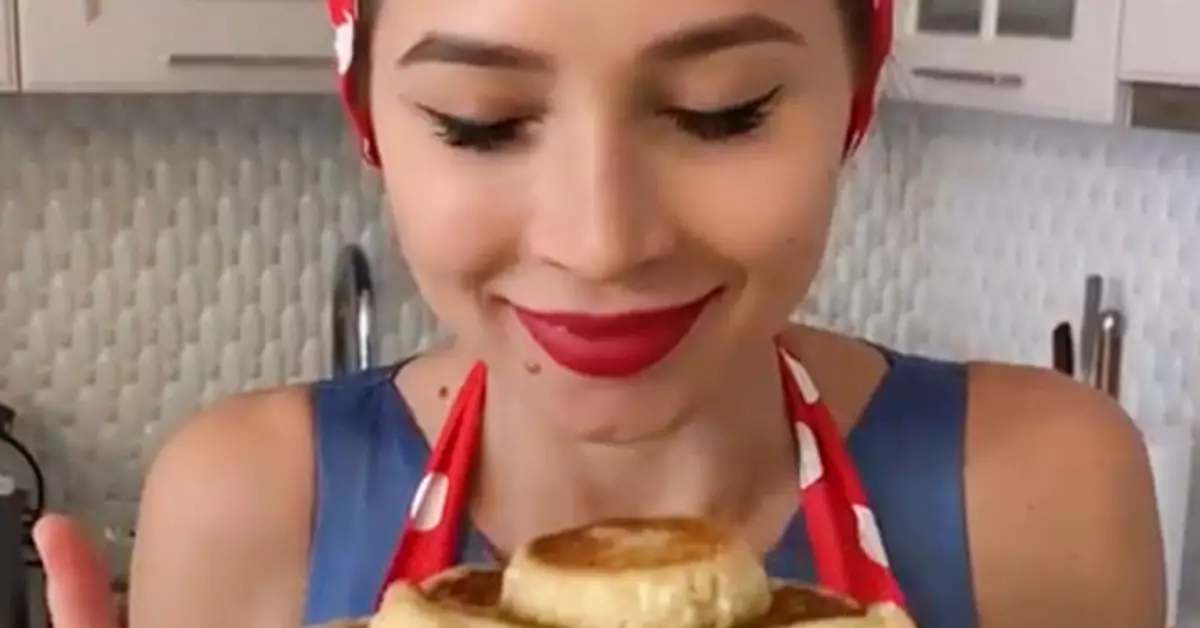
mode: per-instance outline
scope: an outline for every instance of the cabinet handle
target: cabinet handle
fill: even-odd
[[[187,68],[195,68],[228,66],[240,68],[283,69],[331,69],[335,64],[334,57],[320,56],[251,55],[247,54],[218,54],[172,53],[167,57],[167,64],[172,67]]]
[[[919,78],[948,82],[964,83],[973,85],[997,87],[1007,89],[1020,89],[1024,87],[1025,81],[1024,77],[1018,74],[998,73],[930,67],[920,67],[913,70],[912,74]]]

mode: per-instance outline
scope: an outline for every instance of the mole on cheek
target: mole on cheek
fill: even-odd
[[[443,400],[447,398],[449,394],[449,390],[447,386],[441,386],[437,392],[438,398]]]
[[[541,369],[540,364],[534,361],[526,362],[525,367],[526,372],[532,375],[536,375],[540,373]]]

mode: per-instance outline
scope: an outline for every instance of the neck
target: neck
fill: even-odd
[[[736,376],[721,381],[720,393],[673,421],[676,428],[655,438],[619,444],[589,442],[564,435],[552,420],[541,420],[497,391],[489,390],[488,417],[485,424],[474,515],[496,544],[505,547],[546,531],[576,526],[603,518],[684,515],[709,517],[743,529],[766,528],[764,535],[777,533],[764,511],[779,510],[783,498],[788,515],[795,506],[796,451],[779,378],[776,349],[771,345],[748,353],[730,372]]]

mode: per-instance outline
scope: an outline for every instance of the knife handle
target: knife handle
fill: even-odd
[[[1092,274],[1085,278],[1083,313],[1080,321],[1079,352],[1079,367],[1084,383],[1091,387],[1100,388],[1099,378],[1097,370],[1100,337],[1099,320],[1102,308],[1104,285],[1104,279],[1101,275]]]
[[[1061,322],[1054,329],[1052,343],[1052,357],[1054,369],[1070,377],[1075,377],[1074,342],[1072,328],[1070,322]]]
[[[1098,341],[1095,364],[1095,370],[1097,387],[1115,399],[1120,400],[1120,394],[1124,322],[1121,313],[1115,310],[1105,310],[1099,317],[1098,332],[1097,337]]]

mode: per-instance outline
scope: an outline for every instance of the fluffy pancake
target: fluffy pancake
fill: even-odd
[[[770,583],[755,553],[735,536],[715,525],[698,519],[668,518],[648,520],[609,520],[540,537],[520,547],[505,570],[500,603],[518,615],[543,624],[576,628],[680,628],[688,626],[728,628],[765,613],[771,602]]]
[[[507,568],[458,567],[435,576],[418,588],[399,583],[388,590],[378,615],[368,620],[329,624],[323,628],[916,628],[906,614],[892,604],[867,607],[844,597],[804,583],[771,581],[751,550],[717,526],[693,519],[612,520],[541,537],[520,548]]]
[[[434,578],[420,594],[408,587],[400,586],[391,590],[385,603],[386,611],[369,624],[369,628],[432,628],[574,628],[573,626],[540,624],[517,617],[510,611],[499,606],[503,581],[502,572],[478,569],[460,568]],[[736,624],[734,628],[914,628],[910,620],[898,609],[883,606],[866,608],[849,599],[803,583],[778,582],[773,585],[770,605],[764,614]],[[350,623],[326,628],[368,628],[368,623]],[[673,628],[688,628],[697,624],[681,622],[672,623]]]
[[[747,623],[746,628],[780,628],[801,625],[806,626],[814,622],[825,622],[831,620],[854,620],[867,616],[867,610],[857,603],[831,592],[804,584],[780,581],[774,583],[770,608],[763,615]]]
[[[781,581],[774,583],[771,606],[765,614],[737,628],[915,628],[911,621],[903,611],[892,605],[876,605],[869,608],[843,596],[803,583]]]
[[[503,575],[498,571],[469,567],[461,567],[449,570],[432,578],[420,589],[403,584],[397,584],[388,589],[378,613],[371,620],[367,628],[507,628],[522,627],[537,628],[534,624],[519,621],[498,605]]]

